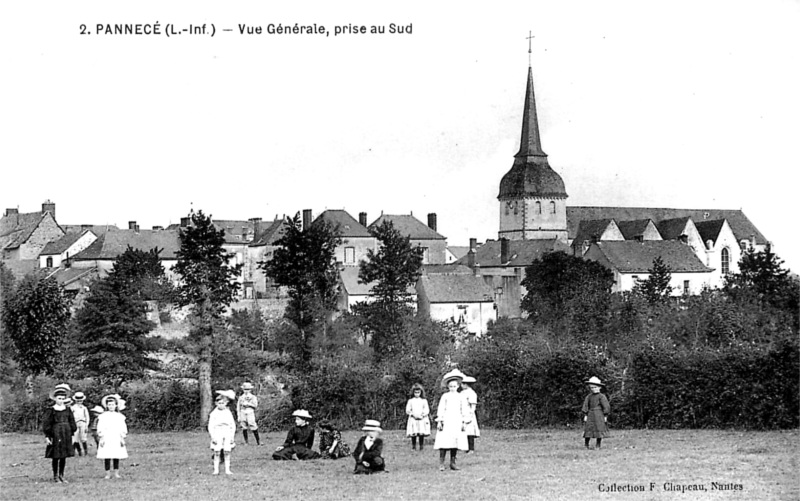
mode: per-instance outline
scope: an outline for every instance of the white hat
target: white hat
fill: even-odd
[[[216,392],[217,394],[226,398],[231,401],[235,400],[236,396],[235,392],[232,390],[217,390]]]
[[[475,381],[477,380],[473,377],[465,375],[462,380],[463,383],[467,383],[469,384],[477,382]]]
[[[85,396],[83,392],[77,392],[73,395],[73,399],[76,401],[81,401],[85,399]]]
[[[380,422],[376,420],[368,420],[370,419],[366,420],[364,426],[362,427],[362,431],[376,431],[380,432],[384,431],[382,430]]]
[[[253,384],[249,382],[244,382],[243,384],[242,382],[241,389],[244,390],[252,390],[253,388]]]
[[[297,417],[308,420],[312,419],[312,417],[307,410],[303,409],[298,409],[293,412],[292,416]]]
[[[99,414],[104,412],[105,410],[104,408],[98,405],[89,410],[92,412],[97,413]]]
[[[113,399],[117,402],[117,406],[116,411],[120,412],[125,409],[125,400],[121,398],[119,394],[111,394],[104,396],[101,400],[101,405],[108,411],[108,400]]]
[[[443,376],[441,385],[446,388],[450,380],[457,379],[460,383],[464,379],[465,375],[457,369],[454,369],[447,373]]]
[[[585,381],[586,384],[591,385],[601,386],[605,386],[601,381],[600,379],[595,376],[593,376],[587,381]]]

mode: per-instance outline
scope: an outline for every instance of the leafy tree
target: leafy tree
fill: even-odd
[[[668,300],[672,291],[670,284],[671,278],[671,268],[665,264],[659,255],[653,261],[653,265],[648,271],[649,275],[647,279],[638,282],[633,288],[633,292],[642,296],[649,304],[654,304]]]
[[[105,277],[94,282],[81,308],[77,311],[74,319],[75,345],[72,357],[80,361],[71,370],[79,377],[94,377],[118,387],[123,381],[141,378],[147,369],[157,369],[158,363],[147,355],[153,348],[146,336],[156,325],[147,319],[147,307],[145,301],[166,296],[172,288],[167,285],[163,267],[158,260],[158,252],[154,250],[147,252],[129,247],[116,260],[110,273]]]
[[[269,340],[267,323],[261,311],[257,309],[252,310],[244,309],[233,310],[228,320],[228,329],[234,338],[243,346],[253,350],[265,351],[268,347]]]
[[[403,327],[407,318],[413,314],[412,295],[409,290],[419,278],[423,257],[423,248],[412,245],[408,236],[403,236],[393,225],[391,221],[386,221],[370,231],[380,243],[379,251],[369,250],[365,261],[360,264],[359,278],[362,283],[374,283],[371,293],[376,297],[374,302],[360,305],[354,310],[365,319],[365,327],[371,335],[371,344],[377,356],[382,357],[409,349],[412,345],[408,330]]]
[[[12,356],[14,345],[9,335],[2,320],[5,300],[12,294],[14,286],[14,277],[12,273],[6,266],[4,262],[0,260],[0,380],[5,381],[9,380],[13,375],[15,368],[15,363]]]
[[[29,390],[32,377],[39,374],[51,374],[55,371],[62,342],[70,316],[69,301],[60,285],[53,278],[41,278],[34,273],[25,277],[10,295],[4,296],[3,323],[14,346],[13,355],[21,370],[28,378],[26,385]]]
[[[271,260],[258,263],[265,273],[279,286],[288,288],[289,302],[284,316],[297,327],[300,359],[307,363],[312,357],[311,343],[314,333],[314,327],[321,324],[324,333],[330,319],[330,313],[335,306],[338,292],[338,268],[334,260],[336,247],[341,243],[340,232],[327,221],[317,220],[304,231],[298,214],[291,219],[287,219],[287,228],[284,234],[276,243],[277,247]]]
[[[224,230],[216,230],[210,216],[206,216],[201,210],[191,214],[191,224],[180,232],[181,247],[177,254],[178,260],[173,269],[181,278],[181,282],[176,292],[178,304],[182,306],[191,305],[195,324],[193,332],[201,344],[198,363],[198,376],[201,399],[201,422],[205,427],[212,405],[211,384],[215,329],[222,329],[221,316],[225,309],[235,299],[240,285],[236,280],[241,270],[241,265],[231,265],[230,261],[233,255],[224,250]]]
[[[612,287],[614,282],[613,273],[607,268],[596,262],[568,255],[562,252],[549,252],[526,268],[525,277],[520,284],[528,291],[521,301],[521,307],[536,324],[551,324],[559,331],[565,334],[574,334],[583,337],[604,330],[608,319]]]

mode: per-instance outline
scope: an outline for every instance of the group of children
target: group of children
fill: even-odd
[[[111,478],[112,464],[115,478],[119,478],[119,460],[128,457],[125,441],[127,434],[126,417],[121,413],[126,403],[118,394],[106,395],[90,412],[84,404],[85,396],[80,391],[73,394],[74,402],[71,407],[70,388],[68,384],[58,384],[49,397],[56,403],[46,412],[43,428],[47,442],[46,457],[52,459],[53,481],[67,483],[64,474],[66,457],[88,455],[87,438],[89,431],[94,436],[98,459],[104,459],[105,479]],[[458,470],[457,456],[458,450],[474,453],[475,440],[480,434],[476,415],[477,395],[471,386],[476,380],[455,368],[443,376],[441,384],[446,391],[440,398],[435,419],[437,431],[433,448],[439,451],[439,469],[444,472],[446,455],[450,453],[450,470]],[[218,475],[221,461],[227,475],[233,474],[230,466],[232,450],[235,446],[236,422],[228,406],[231,401],[237,401],[237,414],[245,442],[248,443],[248,431],[253,433],[257,445],[261,445],[255,413],[259,403],[250,382],[241,385],[243,393],[237,399],[234,390],[217,390],[214,408],[209,415],[208,429],[213,457],[213,474]],[[313,450],[315,430],[310,424],[313,418],[306,409],[298,409],[292,413],[295,422],[282,446],[277,447],[272,456],[274,460],[337,459],[351,455],[350,449],[333,423],[327,420],[320,421],[320,453]],[[610,406],[607,397],[599,391],[605,386],[596,376],[585,382],[591,391],[583,403],[585,446],[591,450],[590,439],[596,438],[596,448],[600,448],[602,439],[608,434],[607,422]],[[352,453],[355,460],[354,474],[368,474],[385,471],[380,421],[368,419],[362,428],[364,432]],[[406,406],[407,421],[406,434],[411,440],[413,450],[424,450],[425,438],[431,434],[430,408],[421,384],[413,384]]]
[[[81,392],[76,392],[72,397],[70,387],[66,384],[58,384],[49,395],[55,404],[44,413],[43,428],[47,443],[45,457],[52,460],[53,482],[69,483],[64,477],[66,458],[75,456],[76,452],[79,456],[88,455],[88,434],[90,430],[95,440],[97,459],[104,459],[105,479],[111,478],[111,467],[113,462],[114,477],[119,478],[119,460],[128,457],[125,442],[127,431],[125,417],[121,412],[125,406],[125,401],[118,395],[106,395],[101,401],[102,407],[98,406],[90,410],[84,405],[85,395]]]

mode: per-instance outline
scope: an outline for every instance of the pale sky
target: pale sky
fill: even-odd
[[[800,269],[800,236],[795,223],[800,125],[800,1],[541,2],[365,1],[286,2],[114,2],[10,1],[0,4],[0,167],[0,209],[19,207],[20,212],[38,211],[45,198],[55,202],[60,223],[167,225],[194,207],[221,219],[271,218],[304,210],[346,209],[355,217],[364,210],[370,222],[382,213],[413,214],[425,223],[427,212],[437,212],[439,229],[451,245],[466,245],[469,238],[497,238],[499,180],[510,168],[518,148],[528,62],[528,31],[534,34],[531,57],[543,147],[553,168],[565,179],[569,205],[594,205],[742,209],[794,270]],[[156,23],[181,26],[215,24],[216,36],[101,36],[93,32],[97,23]],[[268,35],[269,24],[386,26],[384,35]],[[239,36],[238,23],[263,27],[263,35]],[[412,34],[388,34],[388,24],[412,25]],[[94,33],[80,35],[81,23]]]

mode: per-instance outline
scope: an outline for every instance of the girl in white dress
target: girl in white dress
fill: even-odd
[[[104,460],[105,472],[105,479],[111,479],[111,467],[113,462],[114,477],[119,479],[119,460],[128,458],[125,442],[127,434],[126,418],[121,412],[125,407],[125,402],[118,394],[104,396],[101,403],[105,410],[97,419],[97,433],[99,441],[96,458]]]
[[[213,459],[214,475],[219,475],[220,458],[224,459],[225,473],[229,475],[232,474],[230,467],[231,452],[235,445],[234,441],[236,430],[236,423],[228,406],[228,402],[235,399],[235,394],[233,390],[216,391],[218,395],[215,401],[216,407],[210,414],[208,422],[208,430],[211,440],[210,448],[214,451]]]
[[[470,376],[465,376],[461,383],[462,389],[461,393],[462,397],[466,399],[471,413],[471,421],[466,425],[466,430],[468,441],[468,449],[467,454],[474,453],[475,451],[475,438],[480,437],[480,431],[478,425],[476,416],[477,400],[477,393],[472,389],[471,385],[476,382],[476,379]]]
[[[425,437],[430,435],[430,421],[429,416],[430,412],[429,405],[425,397],[424,389],[421,384],[417,383],[412,386],[411,391],[411,397],[408,401],[406,407],[406,413],[408,417],[406,433],[408,437],[411,437],[412,445],[412,450],[417,450],[417,439],[419,439],[419,450],[422,451],[424,446]]]
[[[471,419],[467,401],[457,392],[464,375],[457,369],[445,374],[441,383],[449,390],[440,397],[436,418],[438,431],[435,438],[434,449],[440,450],[440,472],[445,470],[444,462],[447,451],[450,450],[450,470],[459,470],[456,464],[457,450],[468,451],[466,428]]]

